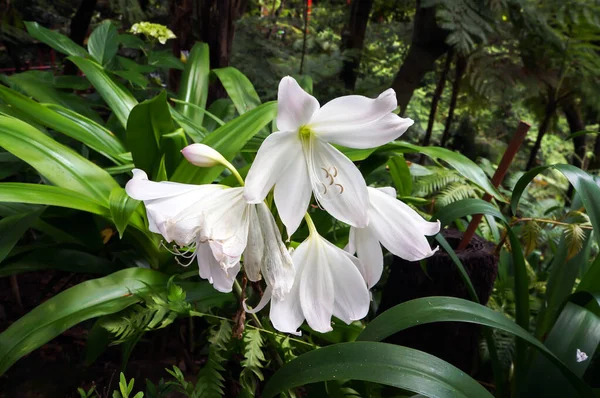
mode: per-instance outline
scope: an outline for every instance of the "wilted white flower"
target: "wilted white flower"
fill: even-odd
[[[588,355],[584,352],[577,348],[576,357],[576,361],[579,363],[584,361],[588,359]]]
[[[354,95],[337,98],[321,107],[316,99],[304,91],[292,77],[284,77],[279,84],[277,126],[279,131],[268,136],[261,146],[247,176],[244,195],[249,203],[260,203],[274,185],[274,199],[280,216],[290,236],[296,231],[309,204],[312,192],[318,203],[334,217],[355,227],[365,227],[368,223],[368,196],[365,182],[360,172],[348,158],[330,144],[336,144],[354,148],[370,148],[382,145],[400,136],[414,122],[410,119],[403,119],[391,112],[398,106],[393,89],[387,90],[375,99]]]
[[[383,256],[380,243],[393,254],[409,261],[417,261],[433,255],[438,248],[432,250],[426,237],[437,234],[440,230],[440,222],[427,222],[414,210],[402,202],[396,199],[396,190],[390,187],[382,188],[368,187],[369,199],[369,225],[364,228],[350,227],[349,242],[345,249],[352,254],[356,253],[361,262],[359,268],[369,288],[373,287],[380,279],[383,269]]]

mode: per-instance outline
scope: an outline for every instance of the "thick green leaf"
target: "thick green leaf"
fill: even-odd
[[[403,155],[399,154],[390,157],[387,164],[389,168],[391,176],[397,191],[400,196],[410,196],[412,193],[412,179],[409,168]]]
[[[584,206],[589,217],[595,233],[596,240],[600,244],[600,214],[600,187],[589,174],[574,166],[566,164],[556,164],[558,165],[543,166],[537,167],[527,172],[522,176],[514,187],[511,202],[512,211],[516,214],[519,201],[524,190],[535,176],[548,169],[552,168],[560,172],[566,177],[576,190]]]
[[[21,273],[51,269],[77,273],[83,273],[105,275],[118,271],[119,267],[106,259],[84,252],[72,249],[54,248],[48,248],[46,249],[38,249],[26,255],[13,259],[7,260],[0,268],[0,277],[4,277]]]
[[[580,291],[596,292],[600,291],[600,255],[598,255],[587,271],[584,275],[580,283],[577,288],[578,293]]]
[[[0,335],[0,374],[4,373],[13,363],[25,355],[49,341],[71,327],[88,319],[117,312],[140,300],[139,294],[160,290],[167,286],[168,276],[153,270],[138,268],[130,268],[112,274],[106,277],[84,282],[58,294],[40,305],[15,322]]]
[[[126,80],[133,85],[136,85],[142,88],[147,88],[149,81],[145,76],[139,72],[132,70],[128,70],[126,71],[112,71],[111,73],[120,77]]]
[[[159,95],[151,99],[138,104],[131,112],[127,125],[127,144],[132,154],[135,167],[145,170],[148,174],[152,176],[156,174],[161,155],[160,143],[163,136],[172,132],[176,128],[170,116],[169,106],[167,102],[166,92],[162,91]]]
[[[67,55],[84,57],[88,55],[85,49],[75,43],[66,36],[54,31],[48,29],[40,25],[36,22],[24,22],[28,33],[34,38],[48,45],[58,51]]]
[[[126,127],[129,114],[133,108],[138,102],[128,90],[119,83],[112,79],[100,65],[90,60],[75,56],[67,58],[74,63],[86,76],[116,116],[122,126]]]
[[[172,117],[180,127],[184,129],[185,133],[191,138],[193,142],[198,143],[202,141],[209,133],[202,125],[199,125],[194,122],[188,117],[184,115],[171,106],[170,111]]]
[[[53,87],[55,78],[50,72],[32,71],[28,71],[10,76],[9,80],[12,84],[13,88],[17,88],[42,103],[54,104],[63,106],[94,120],[98,122],[103,121],[100,117],[89,105],[88,101],[82,101],[80,96],[60,90]]]
[[[119,35],[118,36],[118,41],[124,48],[137,49],[141,49],[146,47],[146,46],[143,40],[137,36],[132,34],[121,34]]]
[[[248,78],[244,74],[234,67],[227,67],[213,70],[221,82],[228,94],[240,115],[250,110],[255,108],[261,104],[260,99],[254,87]]]
[[[403,152],[417,152],[422,153],[433,159],[437,159],[442,160],[458,171],[463,176],[480,187],[488,193],[498,200],[505,202],[506,201],[496,188],[492,184],[482,169],[475,163],[463,155],[444,148],[431,146],[426,147],[415,145],[400,141],[395,141],[381,147],[379,150],[399,150]]]
[[[587,309],[571,302],[567,301],[544,344],[574,372],[577,376],[582,377],[590,365],[600,342],[600,317]],[[524,395],[535,397],[571,397],[576,396],[576,392],[563,375],[544,357],[537,356],[533,362],[529,374],[529,378]],[[587,358],[579,362],[577,354],[578,350],[586,354]]]
[[[298,357],[283,366],[269,379],[261,396],[268,398],[292,388],[322,381],[352,379],[379,383],[419,393],[425,396],[441,398],[452,397],[493,397],[490,393],[477,382],[463,372],[444,361],[429,354],[405,347],[383,343],[367,342],[353,342],[332,345],[309,352]]]
[[[445,206],[432,216],[432,219],[439,219],[443,227],[452,223],[453,221],[468,215],[481,214],[490,215],[502,221],[507,225],[508,221],[494,205],[480,199],[471,198],[467,198],[449,204]]]
[[[94,121],[68,109],[57,105],[43,105],[26,97],[15,91],[0,85],[0,98],[11,106],[28,114],[38,122],[81,142],[112,160],[118,159],[119,154],[126,151],[119,140],[110,132]]]
[[[462,322],[473,323],[503,330],[534,346],[554,364],[576,389],[581,397],[592,397],[590,388],[576,375],[553,353],[543,344],[524,329],[503,315],[477,303],[453,297],[426,297],[409,301],[398,305],[386,311],[370,322],[359,336],[357,341],[380,341],[399,331],[418,325],[436,322]]]
[[[178,96],[180,100],[196,105],[203,109],[206,107],[208,91],[210,67],[209,60],[209,49],[206,43],[197,42],[193,47],[187,60],[182,76]],[[200,127],[203,123],[204,113],[197,110],[190,106],[182,104],[178,104],[177,109],[180,113],[190,119]]]
[[[64,207],[88,212],[110,218],[110,213],[108,209],[108,204],[105,206],[93,198],[88,197],[78,192],[59,187],[39,184],[17,183],[0,183],[0,202],[11,203],[20,203],[35,204]]]
[[[106,20],[97,27],[90,35],[88,41],[88,51],[97,62],[102,65],[107,65],[117,53],[118,49],[118,33],[116,28],[110,21]]]
[[[162,135],[160,142],[161,151],[165,157],[165,169],[168,175],[172,174],[183,160],[182,152],[180,151],[188,145],[188,141],[183,129],[181,128],[167,134]]]
[[[140,201],[131,198],[123,188],[117,187],[110,193],[109,204],[111,215],[119,234],[121,239],[132,215],[138,206]]]
[[[55,141],[24,122],[13,118],[0,116],[0,145],[13,154],[28,163],[51,182],[57,186],[79,192],[107,204],[110,193],[118,185],[108,173],[69,148]]]
[[[29,229],[36,219],[40,216],[44,210],[43,208],[29,213],[19,214],[6,217],[0,220],[0,264],[5,259],[21,238],[24,233]]]
[[[91,87],[90,83],[86,78],[82,76],[68,75],[62,75],[60,76],[54,76],[54,87],[63,89],[82,90],[86,90]]]
[[[150,53],[148,57],[148,64],[158,68],[176,69],[183,70],[184,66],[183,62],[178,58],[173,55],[170,50],[165,51],[155,50]]]
[[[231,121],[209,134],[202,142],[220,152],[226,159],[231,160],[244,146],[248,140],[274,119],[277,111],[276,102],[268,102],[246,113]],[[185,183],[210,183],[221,173],[223,167],[200,168],[195,166],[188,162],[182,162],[172,176],[172,180]]]

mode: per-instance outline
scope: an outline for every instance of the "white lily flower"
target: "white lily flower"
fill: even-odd
[[[393,254],[409,261],[417,261],[433,255],[439,248],[431,249],[428,241],[425,236],[436,235],[440,230],[440,222],[429,222],[422,218],[417,212],[401,201],[396,199],[396,190],[390,187],[380,188],[368,187],[370,203],[368,211],[370,221],[368,226],[364,228],[358,228],[350,227],[349,242],[345,249],[352,254],[356,253],[360,261],[359,269],[370,289],[380,280],[383,269],[383,255],[380,243]]]
[[[316,99],[304,91],[293,78],[288,76],[282,79],[279,85],[277,126],[279,130],[268,137],[261,146],[247,176],[244,195],[249,203],[258,203],[262,201],[274,185],[274,199],[281,218],[290,236],[296,231],[309,204],[312,191],[317,202],[334,217],[355,227],[365,227],[368,223],[368,196],[364,179],[353,163],[344,155],[330,144],[337,144],[353,148],[370,148],[382,145],[400,136],[414,122],[391,113],[397,106],[396,96],[392,89],[388,89],[375,99],[354,95],[337,98],[321,107]]]
[[[282,300],[273,297],[271,302],[270,317],[272,324],[277,330],[288,333],[299,334],[298,329],[305,319],[310,327],[316,331],[324,333],[332,330],[331,319],[333,315],[350,325],[352,321],[361,319],[367,315],[370,301],[370,295],[366,284],[359,270],[360,263],[358,259],[324,239],[309,225],[311,232],[308,238],[296,248],[292,254],[292,258],[296,271],[296,278],[289,294]]]
[[[195,185],[166,182],[157,182],[149,181],[145,172],[135,169],[133,179],[126,184],[126,192],[134,199],[143,200],[146,207],[151,231],[161,234],[169,242],[175,241],[179,246],[187,246],[196,251],[191,253],[177,253],[189,259],[188,263],[196,257],[199,264],[200,276],[208,280],[217,290],[229,292],[240,268],[240,260],[245,251],[249,253],[249,279],[255,281],[259,279],[261,271],[276,297],[283,298],[291,289],[294,277],[294,271],[291,259],[284,246],[272,215],[264,202],[256,205],[247,203],[243,197],[243,187],[231,188],[220,185]],[[255,255],[257,245],[263,248],[259,256]],[[250,246],[246,245],[250,239]]]
[[[229,162],[217,151],[211,147],[204,144],[196,143],[187,146],[180,151],[188,161],[194,165],[200,167],[211,167],[220,164],[229,164]]]

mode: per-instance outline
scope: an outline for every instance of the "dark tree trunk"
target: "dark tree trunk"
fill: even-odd
[[[467,63],[466,58],[458,54],[456,58],[455,72],[455,76],[452,87],[452,92],[447,119],[446,120],[444,131],[441,140],[440,146],[444,147],[449,139],[451,126],[453,121],[458,97],[460,90],[461,82],[464,74],[466,70]]]
[[[411,45],[407,55],[401,67],[392,84],[392,87],[395,91],[402,115],[406,110],[406,108],[413,94],[414,90],[418,88],[423,78],[427,72],[434,70],[436,60],[449,51],[450,47],[446,42],[448,32],[438,26],[435,16],[435,8],[431,7],[425,8],[421,7],[421,1],[417,0],[417,5],[414,23],[413,35]]]
[[[585,130],[585,124],[581,116],[581,113],[579,107],[572,98],[568,98],[563,102],[562,107],[566,117],[570,130],[571,134]],[[588,160],[586,156],[586,135],[581,135],[573,138],[574,148],[574,155],[573,155],[570,163],[584,170],[588,169]]]
[[[170,8],[170,28],[177,37],[172,41],[172,52],[175,57],[179,58],[182,51],[190,51],[195,42],[193,31],[194,22],[193,19],[194,13],[193,0],[170,0],[169,6]],[[176,69],[170,69],[169,74],[169,86],[172,91],[178,92],[181,76],[181,71]]]
[[[420,262],[409,262],[394,256],[387,283],[383,289],[381,303],[377,310],[379,314],[401,303],[422,297],[437,296],[447,296],[470,299],[467,288],[462,279],[458,270],[447,253],[440,250],[431,257],[426,259],[426,274],[421,267]],[[386,339],[386,342],[415,348],[429,353],[447,361],[469,374],[472,374],[478,354],[477,344],[481,328],[476,325],[454,322],[443,322],[416,326],[402,331]],[[492,292],[498,269],[498,260],[494,252],[494,245],[475,235],[464,250],[455,251],[464,266],[474,287],[481,304],[487,303]],[[463,236],[462,232],[452,229],[446,229],[441,232],[455,250]]]
[[[423,143],[423,146],[426,146],[430,144],[431,136],[437,110],[440,99],[441,99],[447,78],[452,62],[453,55],[450,51],[446,56],[446,60],[437,85],[433,95],[429,116],[427,128]],[[424,159],[423,154],[421,157],[421,161]]]
[[[71,20],[70,27],[70,39],[74,41],[77,44],[83,46],[85,38],[87,34],[91,20],[97,4],[97,0],[81,0],[81,1],[76,13]],[[69,62],[65,64],[64,73],[66,75],[75,75],[77,72],[77,67],[72,63]]]
[[[374,0],[353,0],[351,4],[349,24],[342,34],[342,51],[349,51],[344,57],[343,68],[341,72],[341,77],[344,82],[346,89],[350,90],[354,90],[363,50],[366,31],[370,14]]]
[[[544,117],[539,127],[538,134],[536,140],[532,149],[531,150],[529,159],[526,166],[526,170],[529,170],[535,166],[537,155],[539,151],[543,137],[547,131],[549,127],[552,118],[556,110],[557,105],[555,100],[553,94],[549,94],[548,101],[545,110]]]

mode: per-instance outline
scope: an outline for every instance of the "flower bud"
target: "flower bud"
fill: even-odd
[[[203,144],[196,143],[187,146],[181,150],[182,153],[189,162],[196,166],[201,167],[211,167],[217,165],[217,164],[228,165],[228,163],[224,157],[218,152],[212,148],[208,146]]]

